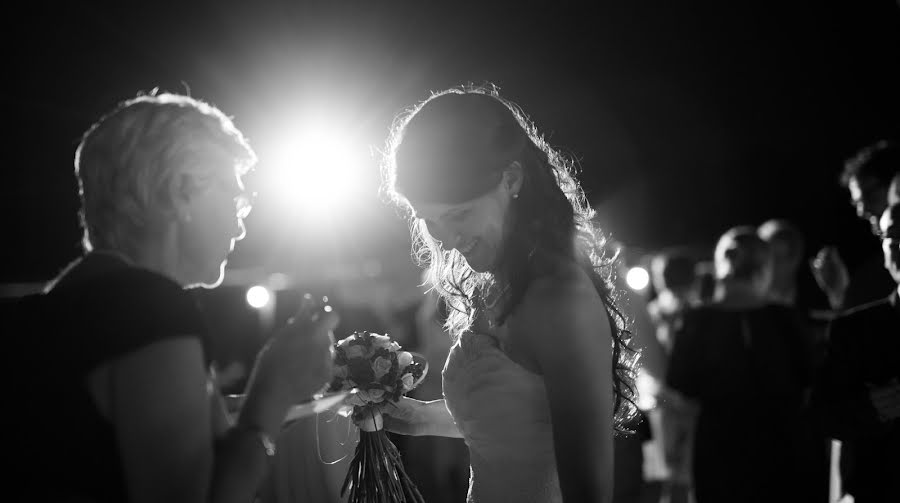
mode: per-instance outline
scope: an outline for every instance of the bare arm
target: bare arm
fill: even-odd
[[[280,430],[289,406],[299,400],[310,397],[326,383],[331,374],[331,357],[330,349],[333,338],[331,332],[338,322],[337,313],[321,310],[307,298],[294,318],[274,335],[259,353],[248,383],[246,397],[240,411],[236,426],[230,429],[218,444],[215,469],[213,475],[210,500],[214,502],[251,502],[267,472],[267,456],[258,434],[262,433],[274,441]]]
[[[420,401],[403,396],[397,404],[387,403],[381,408],[384,413],[385,429],[395,433],[414,436],[440,436],[454,438],[463,438],[447,408],[444,400]]]
[[[102,397],[115,428],[130,502],[201,502],[252,501],[266,472],[267,456],[256,435],[240,429],[227,429],[216,445],[214,432],[215,416],[224,412],[211,408],[207,377],[203,364],[202,349],[197,338],[185,337],[157,342],[124,357],[96,371],[95,375],[109,380],[109,396]]]
[[[567,270],[558,275],[539,280],[530,288],[517,312],[521,313],[510,327],[525,351],[537,364],[544,378],[550,405],[557,466],[564,500],[568,502],[611,502],[613,478],[613,417],[611,333],[604,305],[588,277],[579,270]]]
[[[120,358],[95,372],[108,378],[108,413],[114,425],[130,501],[138,503],[163,501],[180,502],[198,502],[206,500],[213,465],[212,424],[208,399],[207,379],[199,340],[190,336],[159,341]]]
[[[198,338],[188,336],[168,339],[148,345],[97,370],[91,377],[91,389],[114,425],[130,502],[251,502],[267,472],[267,453],[256,431],[275,439],[290,403],[299,397],[308,396],[323,385],[330,373],[329,333],[337,321],[336,315],[328,314],[310,322],[301,321],[281,329],[260,354],[237,426],[228,428],[217,441],[214,424],[222,425],[222,404],[215,399],[211,408],[209,383],[203,361],[203,349]],[[96,391],[109,389],[106,396]],[[99,386],[105,379],[110,386]]]

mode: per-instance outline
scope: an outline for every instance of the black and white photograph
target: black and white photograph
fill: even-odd
[[[373,0],[161,0],[149,2],[86,0],[78,2],[22,2],[4,7],[2,110],[5,121],[0,260],[0,325],[4,340],[6,501],[74,503],[890,503],[900,501],[900,6],[896,0],[844,2],[592,2]]]

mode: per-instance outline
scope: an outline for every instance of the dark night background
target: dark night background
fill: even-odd
[[[730,227],[778,217],[794,221],[807,234],[809,256],[825,244],[837,245],[850,268],[880,251],[867,223],[858,219],[838,181],[843,161],[860,148],[881,138],[900,138],[900,4],[897,0],[752,2],[724,0],[584,2],[281,1],[125,1],[7,2],[2,16],[3,86],[0,98],[4,127],[0,189],[0,297],[23,292],[53,277],[81,252],[73,156],[82,133],[118,102],[153,89],[190,94],[219,106],[247,136],[261,160],[248,183],[261,196],[246,223],[249,233],[233,252],[222,288],[195,291],[216,336],[212,350],[216,363],[245,363],[244,379],[264,334],[294,311],[302,290],[331,295],[341,315],[340,337],[357,328],[388,333],[412,351],[413,301],[421,301],[406,222],[377,197],[379,178],[376,155],[396,114],[435,91],[462,84],[491,82],[528,113],[551,143],[578,160],[581,179],[602,227],[625,246],[628,266],[663,248],[683,245],[710,254],[717,238]],[[315,186],[311,176],[332,171],[329,159],[299,158],[305,178],[292,181],[279,178],[280,150],[291,146],[297,124],[315,130],[318,124],[342,134],[340,153],[356,160],[337,193]],[[243,299],[246,287],[281,271],[295,280],[267,309],[252,310]],[[313,193],[331,194],[327,202],[299,211],[298,205]],[[325,468],[314,459],[315,470],[295,473],[298,488]],[[467,469],[457,478],[464,495]],[[345,465],[329,465],[343,479]],[[242,391],[237,379],[227,391]],[[651,341],[653,332],[634,331]]]
[[[853,2],[592,2],[585,5],[518,2],[180,2],[71,2],[22,4],[19,14],[4,14],[4,145],[2,283],[47,280],[79,253],[72,157],[80,134],[118,101],[153,88],[191,94],[220,106],[248,136],[261,157],[258,173],[262,179],[266,169],[266,138],[291,110],[323,109],[345,118],[362,152],[381,146],[394,115],[432,91],[468,82],[494,82],[505,96],[519,103],[554,144],[579,159],[584,185],[604,227],[624,244],[650,251],[673,245],[711,245],[720,233],[735,224],[757,224],[772,216],[793,219],[808,233],[811,253],[824,243],[836,243],[851,263],[876,243],[855,215],[837,181],[843,159],[860,147],[882,137],[897,136],[900,111],[900,8],[895,0]],[[376,198],[377,168],[371,157],[358,173],[368,189],[328,217],[330,231],[308,231],[266,204],[265,190],[248,223],[249,237],[237,246],[231,267],[301,261],[311,267],[356,263],[367,258],[407,261],[406,224]]]

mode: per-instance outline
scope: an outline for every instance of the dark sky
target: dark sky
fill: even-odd
[[[836,181],[843,159],[868,142],[900,133],[900,8],[895,0],[826,3],[806,2],[585,2],[591,8],[522,2],[419,2],[184,2],[59,2],[59,7],[37,2],[18,15],[4,15],[4,175],[2,205],[5,217],[0,282],[46,280],[79,252],[72,158],[80,134],[118,101],[153,88],[189,93],[220,106],[254,142],[268,134],[292,103],[318,102],[351,120],[363,148],[381,146],[394,115],[431,91],[469,82],[493,82],[528,113],[551,142],[579,160],[584,185],[604,227],[625,244],[649,250],[680,244],[709,244],[732,224],[756,224],[771,216],[793,219],[807,231],[812,249],[824,243],[838,243],[851,259],[875,243],[853,213]],[[339,215],[332,215],[334,233],[327,243],[287,225],[263,201],[248,222],[252,232],[234,255],[237,266],[275,260],[277,255],[303,254],[310,263],[325,256],[349,261],[403,249],[404,223],[374,197],[377,175],[374,160],[364,177],[373,193]]]

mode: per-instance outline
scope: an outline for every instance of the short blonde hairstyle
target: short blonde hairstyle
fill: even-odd
[[[160,223],[173,218],[174,195],[181,191],[197,190],[226,175],[242,176],[256,164],[256,156],[243,135],[228,117],[214,106],[189,96],[156,92],[122,102],[90,127],[84,135],[75,153],[75,172],[78,180],[81,203],[80,219],[84,232],[82,243],[85,250],[109,250],[131,255]]]

